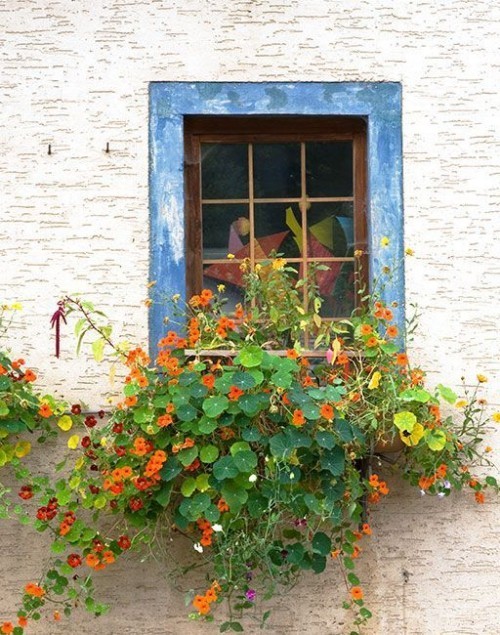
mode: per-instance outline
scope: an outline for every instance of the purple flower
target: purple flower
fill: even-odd
[[[246,599],[251,602],[254,602],[256,595],[256,591],[253,589],[248,589],[245,594]]]

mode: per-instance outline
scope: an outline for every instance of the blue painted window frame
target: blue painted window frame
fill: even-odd
[[[165,298],[177,293],[184,297],[186,290],[184,192],[184,117],[188,115],[317,115],[362,116],[367,122],[367,218],[370,277],[377,280],[385,267],[391,266],[392,276],[382,293],[384,301],[397,303],[394,313],[400,332],[404,332],[404,231],[402,183],[402,88],[400,83],[390,82],[266,82],[258,83],[236,82],[151,82],[150,87],[150,168],[149,181],[150,203],[150,280],[155,281],[154,298]],[[156,356],[156,343],[165,331],[164,318],[169,314],[166,305],[154,302],[149,313],[149,337],[152,354]]]

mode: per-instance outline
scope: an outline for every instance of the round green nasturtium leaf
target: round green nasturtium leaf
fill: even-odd
[[[242,371],[234,373],[232,380],[232,384],[242,390],[248,390],[255,387],[256,383],[254,377],[248,372]]]
[[[230,450],[230,455],[235,456],[238,452],[247,451],[251,449],[249,443],[239,441],[241,442],[236,442],[231,445]]]
[[[417,422],[417,418],[412,412],[406,411],[402,411],[394,414],[394,425],[401,431],[405,431],[411,433],[414,427]]]
[[[430,449],[437,452],[443,450],[446,444],[446,434],[442,430],[436,429],[431,430],[427,430],[425,433],[425,441]]]
[[[217,460],[219,454],[219,450],[216,446],[212,445],[208,445],[201,448],[200,453],[200,458],[202,462],[207,463],[212,463]]]
[[[5,417],[9,413],[9,409],[5,401],[4,400],[0,400],[0,417]]]
[[[186,403],[179,406],[176,410],[176,414],[179,420],[185,422],[190,422],[196,419],[198,414],[197,410],[189,403]]]
[[[403,391],[399,394],[399,398],[406,401],[416,401],[422,403],[427,403],[431,399],[432,395],[424,389],[420,388],[411,388]]]
[[[258,395],[250,394],[244,394],[238,401],[238,405],[242,412],[248,417],[252,417],[258,414],[261,408],[261,402]]]
[[[240,472],[248,473],[253,471],[257,464],[258,460],[257,456],[253,451],[249,450],[245,450],[236,453],[233,457],[234,463]]]
[[[331,550],[332,544],[331,540],[329,536],[322,532],[316,532],[313,537],[312,546],[313,552],[317,553],[321,555],[325,556],[329,554]]]
[[[205,473],[201,473],[203,474],[199,474],[196,478],[196,489],[200,491],[200,492],[204,492],[208,490],[210,487],[209,483],[210,475]]]
[[[181,464],[186,467],[192,463],[197,458],[198,454],[198,446],[193,446],[195,447],[187,448],[182,450],[178,453],[177,457]]]
[[[320,460],[321,469],[328,470],[333,476],[339,476],[344,473],[345,465],[345,456],[344,449],[336,445],[332,450],[326,450],[323,454]]]
[[[216,479],[220,481],[236,477],[238,475],[239,471],[238,467],[235,465],[234,458],[230,456],[224,456],[219,459],[213,464],[213,474]]]
[[[287,553],[286,559],[289,564],[293,564],[298,565],[302,562],[303,558],[304,558],[305,550],[301,542],[297,542],[295,543],[286,545],[286,549]]]
[[[225,411],[229,404],[229,400],[224,396],[212,396],[205,400],[202,407],[206,415],[211,418],[216,418]]]
[[[205,493],[199,493],[190,498],[184,498],[179,507],[180,514],[190,521],[194,521],[201,517],[211,504],[211,498]]]
[[[243,348],[235,359],[235,363],[240,364],[246,368],[250,368],[255,367],[260,365],[264,357],[264,352],[260,347],[256,346],[249,346],[244,348]]]
[[[230,508],[231,512],[236,512],[248,501],[248,494],[246,490],[233,481],[230,480],[225,482],[221,489],[221,495]]]
[[[189,497],[193,494],[196,489],[196,480],[192,477],[187,477],[183,482],[181,486],[181,492],[184,497]]]
[[[202,417],[198,423],[198,429],[201,434],[210,434],[217,428],[218,424],[217,420],[213,419],[209,419],[208,417]]]
[[[171,455],[167,460],[160,472],[161,477],[165,481],[169,481],[174,479],[182,470],[182,466],[177,458]]]

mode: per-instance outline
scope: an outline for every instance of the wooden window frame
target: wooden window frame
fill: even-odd
[[[253,204],[265,202],[286,202],[280,198],[264,199],[254,199],[252,189],[252,143],[287,142],[301,143],[301,152],[305,152],[304,143],[311,141],[353,141],[353,197],[305,197],[305,173],[302,169],[301,197],[296,200],[291,197],[285,201],[299,205],[304,243],[306,238],[307,228],[305,218],[307,202],[353,201],[354,235],[354,249],[363,253],[361,260],[362,280],[357,275],[356,280],[368,287],[367,226],[366,202],[367,198],[367,128],[365,119],[361,117],[319,116],[189,116],[184,118],[185,201],[186,237],[186,285],[188,297],[202,289],[203,269],[201,174],[201,143],[249,143],[249,163],[250,189],[248,198],[251,232],[253,236]],[[356,262],[354,257],[332,257],[324,261]],[[317,262],[322,259],[308,257],[306,252],[306,257],[289,260],[295,262]],[[253,241],[250,241],[250,259],[254,263]],[[359,294],[355,288],[355,306],[359,305]],[[224,203],[241,202],[228,199]],[[205,264],[228,261],[216,260]],[[301,164],[305,161],[302,155]]]

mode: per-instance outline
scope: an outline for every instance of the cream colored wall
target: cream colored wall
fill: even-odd
[[[413,358],[431,371],[431,381],[457,384],[462,374],[470,384],[478,371],[489,376],[486,398],[498,409],[500,398],[499,222],[498,64],[499,8],[489,1],[288,0],[211,0],[4,0],[0,7],[0,185],[1,199],[0,252],[0,299],[23,302],[25,308],[14,330],[13,351],[28,358],[51,388],[96,407],[104,403],[108,386],[103,368],[74,355],[74,338],[65,330],[62,357],[57,361],[48,321],[59,296],[80,291],[112,316],[118,331],[137,341],[146,339],[148,256],[148,81],[263,81],[401,81],[403,88],[405,239],[417,254],[407,262],[407,301],[419,305],[421,329],[412,348]],[[500,629],[500,586],[497,569],[500,533],[498,503],[490,499],[481,508],[468,496],[428,501],[388,474],[394,489],[386,504],[371,514],[375,532],[363,565],[368,604],[378,614],[368,632],[380,635],[496,634]],[[202,631],[186,619],[181,597],[161,580],[155,567],[137,565],[131,573],[124,568],[102,575],[103,596],[117,608],[95,623],[82,613],[72,625],[43,622],[35,632],[113,635],[141,632],[193,635]],[[337,578],[334,572],[325,578],[311,578],[277,604],[269,632],[339,635],[350,630],[344,612],[338,610]],[[29,533],[14,526],[2,530],[0,621],[11,617],[18,588],[36,575],[44,553]],[[500,448],[498,432],[492,431],[488,443]],[[405,584],[403,570],[411,573]]]

